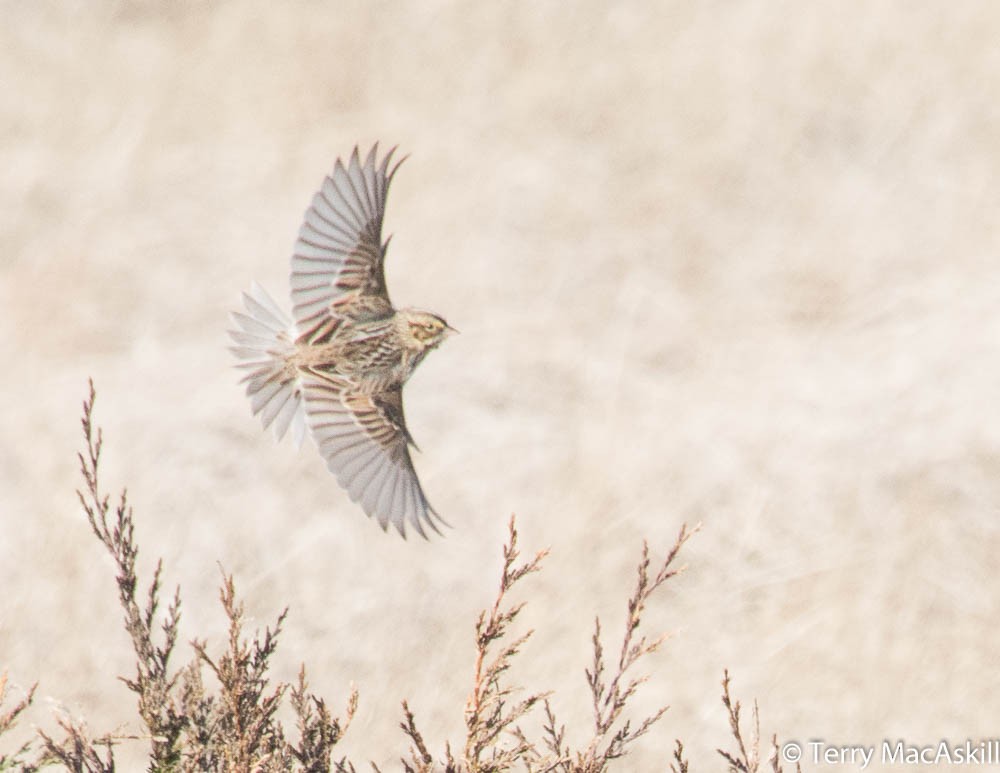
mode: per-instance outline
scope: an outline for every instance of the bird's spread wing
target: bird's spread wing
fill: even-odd
[[[313,198],[300,230],[292,260],[291,288],[293,315],[300,340],[318,342],[327,339],[336,328],[341,318],[367,312],[377,314],[392,311],[385,285],[383,265],[388,242],[381,242],[381,231],[388,188],[400,162],[390,169],[393,149],[378,163],[376,143],[362,164],[356,146],[346,166],[339,158],[333,171]]]
[[[385,529],[391,523],[404,537],[407,523],[424,536],[424,523],[439,532],[436,522],[441,520],[427,501],[414,470],[408,447],[412,441],[405,426],[401,390],[398,386],[376,394],[360,394],[345,380],[318,372],[306,372],[304,380],[305,409],[311,433],[330,470],[354,500]]]

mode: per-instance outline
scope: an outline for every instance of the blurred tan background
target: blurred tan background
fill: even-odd
[[[0,356],[6,365],[0,395],[0,660],[17,684],[42,683],[30,721],[51,731],[53,703],[87,718],[94,732],[136,727],[133,697],[115,677],[133,672],[109,560],[91,535],[75,499],[80,402],[93,375],[106,439],[105,485],[130,488],[146,577],[159,555],[184,598],[183,636],[222,646],[218,564],[234,574],[254,626],[291,607],[275,677],[290,680],[304,660],[316,691],[340,707],[352,680],[362,693],[359,713],[342,747],[353,759],[391,765],[407,747],[397,725],[404,696],[436,749],[461,737],[463,702],[472,680],[474,614],[493,599],[507,517],[518,514],[524,550],[553,547],[545,571],[530,581],[524,624],[538,629],[512,676],[536,689],[555,689],[555,708],[580,740],[590,722],[584,672],[595,613],[615,645],[642,538],[663,552],[683,522],[705,524],[684,555],[690,568],[647,612],[648,631],[673,633],[634,709],[672,708],[621,769],[660,770],[679,736],[697,767],[716,767],[728,734],[717,683],[728,666],[739,697],[759,700],[765,734],[846,743],[996,736],[1000,542],[1000,280],[997,182],[1000,172],[1000,7],[993,3],[733,1],[645,3],[4,3],[0,40]],[[431,543],[382,534],[343,493],[313,450],[275,444],[251,417],[226,347],[227,315],[254,278],[287,304],[289,255],[304,208],[336,156],[378,140],[410,154],[390,194],[388,276],[393,300],[438,311],[463,332],[424,362],[406,391],[425,491],[454,529]]]

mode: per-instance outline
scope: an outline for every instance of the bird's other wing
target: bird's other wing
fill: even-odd
[[[351,382],[312,370],[304,375],[305,408],[310,431],[329,469],[357,503],[385,529],[391,524],[405,537],[408,524],[425,538],[424,524],[441,533],[436,522],[444,523],[429,504],[423,492],[413,466],[408,447],[411,442],[403,414],[401,387],[397,386],[375,394],[364,394],[353,388]]]
[[[379,162],[376,143],[362,163],[356,146],[346,166],[340,158],[312,200],[300,229],[292,260],[291,291],[294,318],[300,340],[316,343],[327,340],[344,316],[377,315],[391,312],[391,306],[385,284],[383,264],[388,241],[382,242],[381,232],[387,193],[393,177],[402,160],[389,168],[395,148]]]

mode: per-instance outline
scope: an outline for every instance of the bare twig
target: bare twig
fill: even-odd
[[[736,742],[737,750],[734,754],[718,748],[717,752],[728,762],[730,772],[741,773],[757,773],[761,770],[760,747],[760,722],[758,706],[756,700],[753,705],[750,735],[745,737],[741,724],[741,703],[732,699],[730,691],[730,677],[728,669],[724,671],[722,700],[727,712],[732,737]],[[772,773],[782,773],[777,736],[771,738],[769,761]],[[796,770],[800,771],[800,765],[796,763]]]
[[[638,633],[645,607],[652,595],[667,581],[682,572],[685,567],[675,567],[674,562],[683,546],[699,527],[689,531],[685,523],[654,576],[649,573],[651,563],[648,544],[644,542],[638,567],[636,585],[628,601],[626,619],[622,641],[614,671],[609,680],[606,676],[607,665],[601,638],[601,626],[599,618],[595,619],[595,630],[592,638],[593,656],[592,665],[586,672],[594,717],[594,732],[591,744],[578,756],[577,769],[595,773],[605,769],[610,761],[626,755],[629,746],[646,733],[667,712],[667,706],[662,707],[635,726],[627,719],[619,724],[627,703],[648,677],[644,675],[636,677],[629,676],[636,663],[644,657],[657,651],[668,637],[664,634],[650,640]]]
[[[176,644],[180,617],[180,597],[177,589],[161,625],[163,644],[158,646],[153,635],[158,607],[162,563],[158,563],[148,590],[145,607],[141,608],[136,597],[137,584],[136,563],[138,547],[135,541],[133,514],[124,489],[112,516],[109,496],[103,493],[99,484],[99,467],[103,443],[102,431],[92,425],[96,390],[90,380],[88,399],[84,401],[82,424],[86,449],[78,457],[85,487],[77,492],[91,528],[116,562],[120,603],[125,613],[125,627],[130,636],[136,656],[137,673],[134,679],[124,679],[125,684],[138,696],[139,713],[147,727],[151,744],[151,763],[155,769],[168,769],[180,763],[180,737],[186,726],[185,714],[172,695],[178,676],[169,672],[169,660]]]
[[[20,715],[32,704],[37,687],[37,682],[29,689],[25,695],[10,708],[0,714],[0,736],[13,729]],[[30,750],[31,742],[27,741],[11,754],[0,754],[0,771],[12,769],[19,764],[23,769],[26,764],[24,757]],[[0,708],[4,705],[8,696],[7,690],[8,686],[8,675],[5,671],[0,674]]]
[[[531,560],[519,565],[518,535],[513,515],[509,523],[509,538],[503,549],[503,565],[498,593],[491,609],[481,613],[476,625],[476,656],[473,688],[466,705],[466,727],[465,762],[471,770],[501,770],[524,755],[526,750],[525,743],[514,736],[514,746],[500,749],[498,742],[502,734],[512,731],[515,724],[533,708],[537,702],[547,697],[547,693],[534,693],[510,706],[509,701],[517,689],[503,685],[501,677],[509,669],[511,660],[532,635],[530,631],[501,645],[499,652],[493,654],[493,644],[503,641],[510,626],[523,608],[523,603],[505,607],[507,593],[522,578],[539,570],[548,550],[539,551]],[[489,761],[483,758],[488,749],[490,753]]]

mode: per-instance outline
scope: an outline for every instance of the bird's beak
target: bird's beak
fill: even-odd
[[[446,324],[446,328],[449,332],[449,335],[454,334],[458,334],[460,331],[455,328],[451,326]]]

